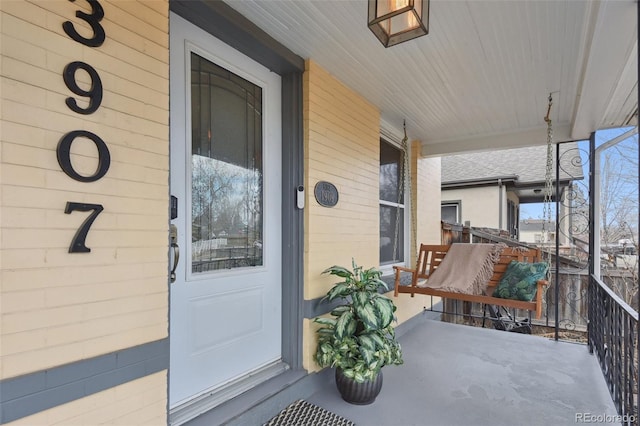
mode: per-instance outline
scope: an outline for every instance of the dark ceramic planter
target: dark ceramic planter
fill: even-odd
[[[354,380],[347,377],[343,374],[342,370],[338,368],[335,371],[335,379],[337,387],[343,399],[344,400],[349,403],[359,405],[367,405],[373,403],[380,392],[383,382],[382,371],[379,372],[375,380],[371,381],[367,381],[363,383],[359,383]]]

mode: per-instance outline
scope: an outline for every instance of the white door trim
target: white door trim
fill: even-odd
[[[281,108],[279,75],[277,86],[265,82],[250,72],[260,66],[263,72],[268,70],[220,41],[212,42],[213,37],[171,12],[171,35],[170,60],[185,67],[171,67],[171,108],[180,111],[184,108],[184,116],[178,115],[178,123],[172,121],[171,132],[172,145],[186,140],[186,149],[172,149],[172,174],[177,163],[185,165],[182,179],[189,182],[191,174],[189,156],[191,139],[190,130],[191,116],[186,105],[190,105],[190,55],[192,51],[263,88],[263,163],[276,172],[265,173],[263,184],[263,209],[265,213],[263,228],[264,241],[274,241],[278,250],[264,250],[263,266],[200,274],[191,273],[191,267],[185,267],[185,259],[190,259],[191,249],[190,244],[183,243],[185,254],[176,271],[177,280],[195,285],[207,279],[233,279],[243,275],[275,271],[279,279],[277,295],[278,303],[282,301],[281,280],[281,255],[282,251],[281,212],[281,145],[282,139],[279,116]],[[265,380],[284,371],[287,367],[281,363],[281,341],[282,305],[271,311],[269,315],[278,321],[278,356],[268,356],[261,365],[226,382],[219,383],[188,397],[170,397],[172,417],[183,409],[193,412],[195,407],[196,415],[210,408],[212,403],[217,404],[255,385],[257,380]],[[179,195],[179,217],[185,218],[190,210],[190,185],[185,185],[186,194]],[[190,226],[178,226],[179,239],[183,242],[190,240]],[[170,337],[174,350],[182,337],[172,331]],[[228,55],[234,56],[235,65],[227,60]],[[278,126],[268,125],[276,119]],[[269,116],[277,111],[277,118]],[[215,54],[210,53],[211,48],[215,50]],[[272,287],[269,292],[276,294]],[[171,316],[176,312],[171,308]],[[175,46],[176,40],[181,46]],[[244,59],[235,60],[239,56]]]

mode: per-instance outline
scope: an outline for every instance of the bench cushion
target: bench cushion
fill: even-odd
[[[536,294],[537,286],[537,281],[544,279],[548,268],[548,264],[543,262],[536,263],[520,262],[512,260],[509,264],[500,281],[493,293],[493,297],[526,301],[532,301]]]

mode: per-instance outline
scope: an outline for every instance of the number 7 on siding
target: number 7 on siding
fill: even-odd
[[[91,226],[97,217],[103,210],[103,206],[100,204],[91,204],[72,202],[67,202],[64,213],[69,214],[74,211],[89,211],[93,210],[93,212],[86,218],[77,231],[69,247],[69,253],[85,253],[92,252],[90,248],[86,247],[85,243],[88,232]]]

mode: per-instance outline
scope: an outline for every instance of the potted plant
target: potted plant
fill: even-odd
[[[386,365],[403,364],[401,348],[395,337],[395,332],[392,324],[396,308],[393,301],[380,293],[380,289],[388,290],[387,285],[380,278],[382,272],[374,268],[364,270],[352,260],[352,270],[339,266],[333,266],[322,272],[344,279],[332,287],[322,301],[331,301],[341,298],[343,302],[331,311],[331,317],[318,317],[313,320],[322,326],[317,330],[318,342],[314,358],[321,367],[335,367],[336,384],[344,400],[351,403],[364,405],[372,403],[379,393],[382,385],[382,375],[381,368]]]

